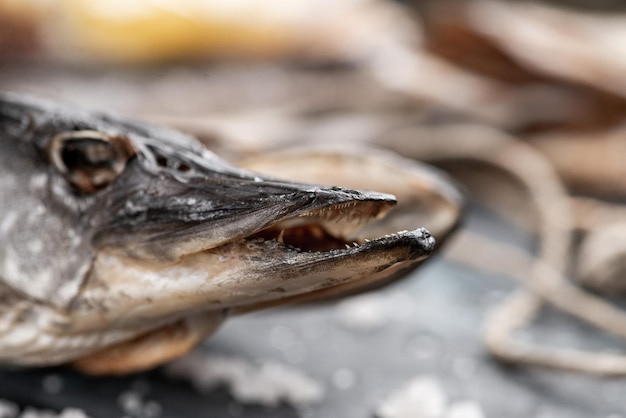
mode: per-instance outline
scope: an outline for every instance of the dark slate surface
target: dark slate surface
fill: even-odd
[[[242,405],[234,401],[224,387],[201,395],[188,382],[171,378],[162,370],[121,378],[86,378],[64,368],[22,371],[5,371],[0,374],[0,397],[23,404],[59,410],[66,406],[80,407],[94,417],[142,416],[124,414],[120,394],[128,392],[140,394],[145,402],[152,402],[153,410],[145,409],[143,416],[181,417],[334,417],[353,418],[372,417],[377,405],[391,392],[403,386],[414,376],[428,375],[438,380],[451,400],[471,400],[479,403],[488,418],[626,418],[626,379],[606,379],[528,367],[507,367],[494,362],[485,354],[479,338],[482,321],[486,314],[515,285],[507,279],[485,275],[478,271],[437,258],[412,277],[383,290],[377,295],[389,305],[398,307],[397,315],[390,315],[384,327],[367,331],[359,331],[340,323],[337,307],[332,304],[322,306],[270,311],[232,319],[201,350],[257,361],[274,360],[290,365],[324,385],[327,391],[322,401],[314,405],[298,409],[285,405],[275,408],[253,405]],[[609,338],[554,311],[547,310],[522,336],[562,343],[602,347],[617,344]],[[469,227],[504,237],[522,244],[530,240],[491,216],[474,212],[470,217]],[[340,369],[352,371],[356,381],[348,389],[339,389],[333,383],[333,374]],[[289,344],[276,344],[276,333],[289,335]]]

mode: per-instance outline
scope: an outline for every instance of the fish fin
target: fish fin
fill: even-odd
[[[225,317],[224,313],[220,311],[212,311],[183,319],[127,341],[102,349],[72,362],[72,366],[84,373],[94,375],[122,375],[151,369],[171,360],[182,356],[194,348],[210,335],[215,332]]]

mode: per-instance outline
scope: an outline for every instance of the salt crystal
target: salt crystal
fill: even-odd
[[[447,401],[446,395],[440,385],[435,379],[428,377],[417,377],[410,381],[407,385],[392,393],[379,407],[376,415],[381,418],[439,418],[444,413]]]
[[[65,408],[58,416],[58,418],[89,418],[85,413],[83,410],[75,408]]]
[[[469,401],[460,401],[454,403],[450,405],[443,418],[484,418],[485,416],[483,411],[481,407],[477,402]]]
[[[257,370],[251,369],[247,379],[231,382],[231,392],[238,401],[246,403],[257,403],[273,407],[282,401],[295,405],[310,404],[321,400],[323,393],[323,389],[320,384],[305,376],[295,369],[276,362],[266,362]]]
[[[0,400],[0,418],[13,418],[17,415],[19,411],[19,407],[14,403],[7,400],[1,399]]]
[[[132,391],[127,391],[122,393],[118,397],[118,404],[126,414],[133,415],[139,415],[143,408],[143,401],[141,396],[138,392]]]
[[[47,410],[39,410],[31,407],[27,407],[22,413],[19,417],[22,418],[57,418],[57,414],[53,411]]]
[[[170,376],[188,379],[199,390],[203,391],[212,390],[217,384],[225,384],[229,389],[232,396],[239,402],[275,406],[282,402],[286,402],[296,406],[310,405],[322,399],[324,390],[321,384],[306,376],[297,370],[282,364],[274,362],[266,362],[257,367],[246,360],[214,355],[202,355],[193,353],[170,364],[166,370]]]

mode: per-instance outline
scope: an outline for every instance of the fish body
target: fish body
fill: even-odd
[[[366,240],[358,236],[360,228],[385,216],[397,202],[391,194],[281,180],[236,168],[214,155],[191,137],[166,129],[13,94],[0,94],[0,296],[0,362],[19,365],[45,365],[71,362],[92,373],[122,373],[152,367],[187,351],[213,332],[230,312],[251,310],[341,288],[364,280],[379,281],[417,264],[432,252],[435,240],[425,228],[419,228]]]

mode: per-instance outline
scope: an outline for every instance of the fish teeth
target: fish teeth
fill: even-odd
[[[304,218],[309,217],[320,222],[340,224],[346,224],[346,228],[355,229],[368,222],[374,217],[370,210],[359,202],[353,201],[351,202],[340,203],[329,206],[303,212],[297,215],[298,218]]]

